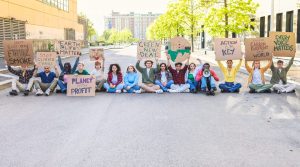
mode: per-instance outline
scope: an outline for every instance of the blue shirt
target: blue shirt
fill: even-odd
[[[51,82],[55,79],[53,78],[56,78],[56,74],[53,72],[48,73],[48,76],[45,72],[41,72],[37,74],[38,75],[36,76],[41,78],[42,83],[53,83]]]

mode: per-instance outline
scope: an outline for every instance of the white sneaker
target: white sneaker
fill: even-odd
[[[125,93],[127,93],[127,90],[125,89],[122,91]]]
[[[49,90],[51,89],[47,89],[45,92],[45,95],[48,96],[49,96],[51,91]]]
[[[161,89],[157,90],[156,91],[157,94],[162,94],[163,92],[163,90]]]
[[[178,93],[178,91],[173,89],[168,89],[168,92],[173,93]]]
[[[40,89],[38,89],[36,93],[36,96],[40,96],[44,94],[42,90]]]
[[[121,90],[116,90],[116,93],[121,93]]]
[[[190,89],[187,89],[183,92],[187,93],[190,93]]]
[[[139,90],[134,90],[134,93],[139,94],[143,93],[142,92],[141,89]]]

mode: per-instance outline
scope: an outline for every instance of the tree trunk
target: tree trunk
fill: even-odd
[[[228,38],[229,34],[227,27],[228,25],[228,19],[227,6],[227,0],[224,0],[224,6],[226,10],[225,17],[225,38]]]

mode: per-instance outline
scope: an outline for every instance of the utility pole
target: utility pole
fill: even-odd
[[[228,25],[228,19],[227,6],[227,0],[224,0],[224,6],[226,11],[225,16],[225,37],[228,38],[229,34],[227,27]]]

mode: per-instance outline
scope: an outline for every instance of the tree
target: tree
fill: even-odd
[[[87,36],[89,41],[91,42],[93,36],[97,35],[97,33],[92,22],[85,14],[81,13],[80,12],[79,17],[80,17],[84,19],[85,21],[86,19],[87,25]]]
[[[240,34],[244,32],[249,32],[251,31],[251,27],[256,25],[256,23],[251,21],[251,18],[253,18],[255,14],[258,7],[258,4],[253,2],[253,0],[223,0],[223,5],[219,3],[214,6],[215,7],[210,8],[207,16],[205,19],[205,29],[209,34],[213,36],[228,37],[229,33],[229,32],[237,34]]]

